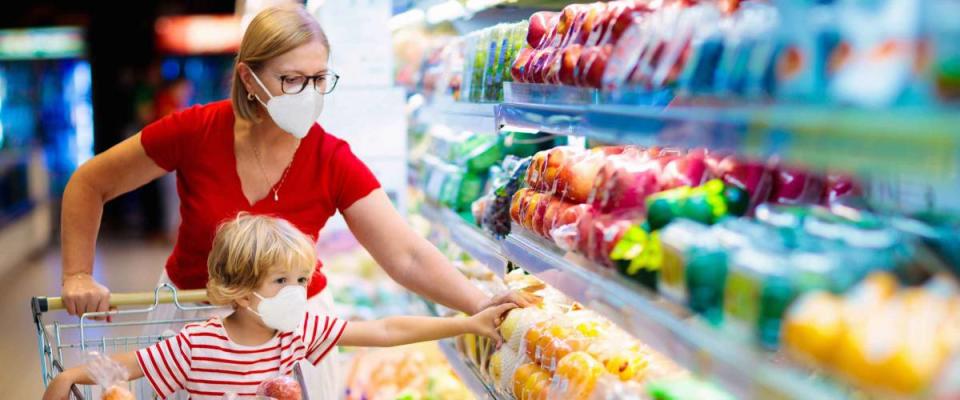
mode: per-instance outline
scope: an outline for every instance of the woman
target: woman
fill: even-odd
[[[333,90],[339,77],[328,69],[329,44],[319,24],[300,6],[266,9],[252,20],[244,35],[237,58],[230,99],[184,110],[145,127],[140,133],[102,153],[79,168],[68,183],[63,199],[62,223],[63,279],[62,295],[67,309],[73,315],[108,309],[109,290],[92,279],[95,245],[104,203],[165,174],[176,170],[182,219],[175,247],[160,278],[184,289],[204,288],[207,278],[206,261],[218,223],[241,212],[275,215],[290,221],[314,240],[329,217],[339,210],[357,239],[398,283],[434,301],[471,314],[491,306],[511,302],[524,306],[526,301],[512,293],[489,299],[456,271],[436,248],[413,232],[394,208],[368,168],[352,153],[348,145],[315,123],[322,109],[324,95]],[[315,313],[330,307],[317,296],[327,283],[319,268],[308,290]],[[340,393],[327,385],[313,398],[338,398]],[[322,368],[331,368],[336,357],[329,358]]]

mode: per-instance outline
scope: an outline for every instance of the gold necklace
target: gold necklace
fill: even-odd
[[[278,191],[284,182],[288,172],[291,166],[296,153],[296,150],[284,170],[278,183],[274,186],[270,187],[270,189],[273,193],[273,198],[275,202],[279,201]],[[259,152],[256,146],[251,145],[252,149],[260,171],[265,182],[269,187],[270,182],[263,166]],[[299,138],[294,149],[299,149],[300,139]]]

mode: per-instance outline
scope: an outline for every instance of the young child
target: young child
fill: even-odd
[[[234,392],[242,398],[251,398],[262,381],[281,375],[290,375],[296,362],[306,360],[316,365],[337,345],[382,347],[434,340],[472,333],[500,340],[497,330],[501,315],[515,306],[511,304],[492,307],[469,318],[392,317],[374,321],[347,322],[330,316],[316,315],[306,311],[306,287],[316,265],[314,243],[287,221],[271,217],[242,214],[218,229],[208,261],[209,278],[207,290],[210,303],[233,306],[234,312],[225,318],[213,317],[205,322],[188,324],[175,336],[138,351],[113,355],[113,359],[125,367],[131,379],[146,377],[161,399],[183,389],[194,399],[221,399],[226,392]],[[71,384],[93,384],[85,368],[70,368],[59,375],[48,385],[44,400],[67,400]]]

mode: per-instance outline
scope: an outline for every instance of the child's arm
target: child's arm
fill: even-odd
[[[501,322],[500,318],[503,313],[517,306],[510,304],[504,304],[494,307],[490,307],[485,310],[470,317],[456,318],[421,317],[409,316],[393,317],[372,321],[361,321],[348,323],[338,344],[345,346],[380,347],[387,347],[436,340],[471,333],[486,336],[501,342],[497,328]]]
[[[63,400],[68,399],[70,388],[73,384],[90,385],[95,383],[92,378],[84,367],[75,367],[64,371],[58,375],[49,384],[43,396],[43,400]],[[129,376],[129,380],[134,380],[143,377],[143,373],[137,360],[136,352],[126,352],[128,353],[116,354],[110,357],[125,368]]]

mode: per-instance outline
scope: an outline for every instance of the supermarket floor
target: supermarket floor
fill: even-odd
[[[37,399],[41,397],[42,387],[37,340],[28,301],[34,295],[58,295],[60,288],[60,257],[59,248],[52,248],[46,252],[36,257],[0,277],[0,323],[6,326],[0,340],[0,353],[3,361],[0,365],[0,392],[5,399]],[[97,279],[116,292],[139,291],[148,290],[155,286],[162,267],[171,250],[171,246],[130,240],[103,240],[99,245],[97,255]],[[65,321],[71,319],[62,312],[49,316]]]

